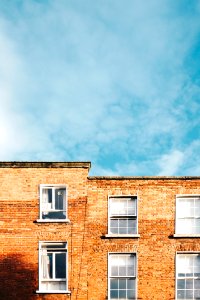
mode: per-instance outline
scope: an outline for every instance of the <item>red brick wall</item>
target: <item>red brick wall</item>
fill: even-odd
[[[175,257],[176,251],[200,251],[200,239],[195,238],[185,239],[174,238],[175,194],[200,194],[200,179],[136,179],[132,178],[120,179],[87,177],[88,173],[88,168],[35,168],[0,168],[0,299],[26,300],[39,299],[53,300],[57,299],[84,300],[107,300],[107,258],[109,252],[137,252],[138,264],[138,299],[148,300],[166,300],[175,299]],[[35,294],[38,287],[38,241],[66,241],[68,245],[68,285],[71,295],[53,294]],[[138,210],[139,218],[138,225],[140,237],[132,239],[122,239],[106,238],[108,221],[107,219],[108,195],[138,195]],[[39,223],[35,222],[39,217],[39,184],[66,184],[68,189],[68,216],[71,224],[63,223]]]
[[[197,238],[187,239],[174,238],[175,228],[175,198],[176,194],[200,194],[200,180],[156,179],[150,180],[132,179],[120,180],[95,178],[89,180],[87,218],[87,246],[91,259],[88,265],[88,292],[90,300],[101,300],[106,299],[107,291],[107,252],[136,252],[138,260],[138,299],[147,300],[166,300],[175,299],[175,259],[176,251],[200,251],[200,239]],[[108,195],[138,195],[138,227],[140,238],[126,239],[100,238],[107,233],[107,203]]]
[[[85,206],[87,198],[87,179],[88,169],[82,168],[0,168],[0,181],[1,185],[0,194],[0,291],[0,299],[4,300],[11,299],[15,300],[44,299],[87,299],[87,279],[86,281],[87,270],[83,268],[80,274],[80,266],[85,264],[85,259],[83,253],[85,210]],[[38,247],[39,241],[67,241],[68,245],[68,264],[69,288],[72,292],[73,296],[67,295],[44,295],[35,293],[38,288]],[[39,184],[66,184],[68,191],[68,214],[71,223],[39,223],[35,222],[39,217]]]

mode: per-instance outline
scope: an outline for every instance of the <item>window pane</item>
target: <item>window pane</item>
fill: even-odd
[[[177,299],[185,299],[185,290],[178,290],[177,293]]]
[[[47,211],[53,208],[52,205],[52,189],[44,188],[42,191],[42,208],[43,210],[47,210]]]
[[[119,256],[113,255],[113,258],[111,255],[111,275],[114,276],[135,276],[135,256],[131,255],[117,255]]]
[[[135,280],[133,279],[127,279],[127,289],[135,289]]]
[[[119,299],[126,299],[126,290],[119,290]]]
[[[46,213],[48,212],[43,212],[42,214],[42,218],[45,219],[66,219],[66,212],[59,211],[55,212],[57,211],[51,211],[53,212],[50,212]]]
[[[110,288],[113,289],[118,289],[118,279],[111,279],[110,282]]]
[[[119,289],[126,289],[126,279],[119,279]]]
[[[200,219],[194,219],[193,222],[193,232],[197,234],[200,234]]]
[[[61,243],[63,242],[59,243],[54,243],[47,245],[49,244],[42,245],[41,248],[49,250],[50,249],[61,249],[65,250],[66,248],[66,243]]]
[[[190,198],[181,198],[183,199],[178,199],[177,204],[177,216],[180,217],[193,217],[194,215],[194,199]]]
[[[184,277],[185,275],[185,255],[178,255],[177,260],[177,269],[178,277]]]
[[[128,234],[136,234],[137,232],[137,221],[135,220],[128,220],[131,222],[128,222]]]
[[[119,198],[111,198],[110,201],[110,211],[111,215],[120,215],[123,210],[124,206],[123,207],[123,202],[121,202]]]
[[[199,289],[200,291],[200,279],[195,279],[194,282],[194,289]]]
[[[186,225],[185,224],[185,219],[177,219],[176,222],[176,232],[179,234],[186,234],[188,230],[188,226]]]
[[[200,269],[200,255],[195,255],[194,258],[194,266],[199,267]]]
[[[177,280],[177,288],[180,289],[185,289],[186,285],[185,283],[185,279],[181,279]]]
[[[199,207],[195,207],[195,209],[194,216],[199,218],[200,216],[200,208]],[[199,202],[200,202],[200,201],[199,200]]]
[[[200,217],[200,199],[198,196],[195,200],[195,217]]]
[[[129,228],[133,228],[136,227],[136,220],[134,219],[128,219],[128,226]]]
[[[117,265],[118,261],[118,255],[114,254],[110,256],[110,261],[112,266],[113,266]]]
[[[192,255],[179,255],[177,261],[177,268],[178,276],[181,277],[185,276],[188,277],[193,277],[194,275],[194,269],[197,273],[200,268],[200,266],[197,265],[195,266],[196,263],[199,263],[199,259],[197,255],[196,255],[190,254]]]
[[[121,197],[123,198],[117,197],[111,197],[109,200],[110,214],[110,223],[109,230],[110,228],[110,233],[117,234],[133,234],[137,233],[137,228],[136,209],[136,205],[137,201],[136,197]],[[130,216],[132,217],[127,217]]]
[[[42,219],[66,219],[66,188],[62,188],[60,187],[56,188],[53,186],[48,186],[43,188],[41,188],[41,209]]]
[[[66,290],[66,281],[62,281],[60,282],[59,283],[59,290]]]
[[[194,271],[193,276],[196,277],[200,277],[200,268],[198,267],[194,267],[193,273]]]
[[[132,219],[123,219],[120,218],[116,219],[111,219],[110,222],[110,233],[117,234],[134,234],[138,231],[136,231],[137,225],[137,221]]]
[[[112,228],[114,227],[110,228],[110,233],[113,234],[118,234],[119,232],[118,227],[116,228]]]
[[[48,282],[44,281],[46,282],[41,282],[41,289],[43,290],[50,291],[65,290],[66,290],[66,281],[57,282],[53,281]]]
[[[56,264],[55,268],[55,272],[56,278],[66,278],[66,254],[64,253],[56,253],[55,256],[55,264]]]
[[[134,275],[135,272],[133,266],[129,266],[127,269],[127,275],[130,276],[134,276],[135,274]]]
[[[110,226],[113,227],[118,227],[118,223],[119,219],[111,219],[110,222]]]
[[[135,255],[133,254],[111,254],[109,258],[109,262],[111,271],[111,276],[116,276],[119,278],[110,278],[110,291],[111,299],[135,299],[135,278],[125,278],[131,276],[131,277],[135,276]]]
[[[64,206],[64,202],[65,196],[66,193],[64,188],[58,188],[60,189],[55,189],[55,209],[61,210],[65,210]]]
[[[127,234],[127,228],[122,227],[120,228],[119,229],[119,234]]]
[[[191,290],[186,290],[186,299],[193,299],[193,291]]]
[[[117,198],[110,198],[110,214],[113,215],[136,215],[136,199],[134,198],[122,197],[124,198],[115,197]]]
[[[126,276],[127,275],[126,268],[125,266],[119,266],[119,276]]]
[[[46,266],[48,270],[47,274],[47,278],[52,278],[53,264],[52,260],[53,258],[52,254],[47,254],[47,266]]]
[[[116,266],[112,266],[111,269],[111,275],[114,276],[118,276],[119,275],[118,272],[118,267]]]
[[[127,293],[127,299],[132,299],[130,300],[135,299],[136,299],[135,291],[133,290],[128,290]]]
[[[119,219],[119,233],[122,234],[127,234],[127,226],[128,224],[127,219]]]
[[[177,299],[198,299],[198,294],[200,290],[200,279],[196,279],[200,274],[200,262],[199,255],[195,254],[179,254],[177,257],[177,271],[178,277],[182,277],[185,276],[185,279],[178,279],[177,282]]]
[[[119,219],[119,227],[127,227],[127,219]]]
[[[118,290],[110,290],[110,298],[113,299],[119,299],[118,296]]]
[[[119,212],[119,214],[124,215],[128,214],[127,213],[127,200],[125,199],[120,199],[119,201],[121,205],[121,209],[122,208]]]
[[[184,262],[185,266],[185,272],[187,277],[192,277],[193,275],[193,262],[194,256],[192,255],[186,255],[185,258]]]
[[[186,219],[177,219],[177,233],[182,234],[190,234],[194,233],[194,221],[193,219],[189,219],[185,218]]]
[[[194,299],[200,299],[200,290],[194,290]]]
[[[53,260],[52,253],[47,253],[45,254],[46,253],[42,254],[41,259],[42,275],[43,278],[46,279],[53,278],[52,275],[52,267],[53,269],[52,262]]]
[[[200,218],[200,197],[195,196],[193,197],[177,198],[177,221],[176,225],[177,233],[182,234],[200,234],[200,219],[197,218]]]
[[[193,279],[186,279],[186,289],[193,289]]]
[[[54,291],[59,290],[66,290],[66,259],[67,243],[61,242],[50,243],[46,242],[48,243],[41,243],[40,246],[40,256],[41,278],[43,278],[40,282],[40,289],[45,290],[50,290]]]
[[[130,276],[135,276],[135,256],[131,255],[128,257],[127,264],[128,269],[127,271],[127,275]]]
[[[128,215],[136,215],[136,199],[131,198],[128,202]]]
[[[116,234],[120,233],[118,231],[118,227],[119,223],[118,225],[119,219],[111,219],[110,222],[110,233]]]

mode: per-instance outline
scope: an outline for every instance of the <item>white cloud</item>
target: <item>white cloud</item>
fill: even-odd
[[[180,169],[180,173],[188,175],[193,176],[193,175],[198,176],[200,175],[199,158],[200,148],[200,139],[198,138],[185,147],[184,158],[184,163],[182,169]]]
[[[182,175],[199,176],[200,172],[199,162],[200,142],[200,140],[197,140],[193,141],[189,144],[185,146],[185,147],[182,151],[175,149],[170,152],[167,154],[161,155],[157,161],[157,164],[160,170],[158,175]]]
[[[178,172],[180,168],[183,163],[184,157],[184,153],[178,150],[174,150],[169,153],[163,155],[159,158],[158,165],[160,169],[158,176],[159,175],[173,175],[177,173],[177,170]]]
[[[24,1],[20,9],[10,4],[7,13],[2,15],[0,34],[0,46],[2,54],[0,58],[0,75],[1,127],[0,158],[5,159],[73,160],[82,159],[94,161],[95,170],[103,174],[107,172],[121,174],[143,174],[155,173],[170,175],[180,172],[181,166],[186,157],[185,139],[191,141],[187,135],[198,123],[197,118],[192,119],[199,107],[199,86],[193,82],[184,65],[186,59],[197,38],[197,34],[200,30],[198,23],[199,15],[179,14],[175,3],[171,8],[168,2],[150,1],[144,6],[142,2],[134,1],[127,1],[127,5],[112,1],[98,2],[85,1],[83,6],[82,1],[52,1],[41,3],[33,1]],[[191,172],[192,160],[188,158],[185,171]]]

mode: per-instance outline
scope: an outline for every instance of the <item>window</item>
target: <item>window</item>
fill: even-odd
[[[137,255],[128,253],[124,254],[114,253],[116,254],[109,254],[109,280],[108,284],[109,288],[109,294],[108,299],[111,300],[115,299],[131,300],[136,299],[136,256]]]
[[[179,234],[200,234],[200,196],[194,195],[189,195],[185,196],[177,196],[176,199],[176,233]]]
[[[66,186],[54,185],[40,185],[40,219],[66,219]]]
[[[137,197],[135,196],[128,196],[130,197],[124,196],[116,196],[114,197],[109,197],[109,224],[108,228],[109,234],[124,234],[122,235],[131,234],[136,234],[137,232]]]
[[[39,291],[48,292],[56,292],[67,291],[67,244],[62,242],[41,242],[39,252]]]
[[[177,284],[176,282],[177,292],[177,299],[200,299],[200,254],[185,254],[181,253],[183,254],[177,254],[176,261],[176,276]]]

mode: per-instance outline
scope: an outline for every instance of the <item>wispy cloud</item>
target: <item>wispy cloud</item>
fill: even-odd
[[[158,164],[161,170],[160,171],[158,175],[166,175],[164,174],[172,175],[176,174],[176,173],[180,168],[181,164],[183,163],[184,155],[181,151],[175,150],[168,154],[165,154],[159,159]]]
[[[118,1],[79,1],[32,1],[4,2],[0,3],[0,99],[1,103],[0,118],[0,160],[89,160],[93,162],[92,174],[105,174],[109,172],[123,175],[148,175],[163,174],[168,175],[196,172],[193,155],[186,157],[193,150],[199,159],[199,121],[198,114],[200,103],[199,71],[200,64],[199,60],[200,8],[196,1],[173,2],[152,0],[145,4],[141,1],[127,1],[126,5]]]

